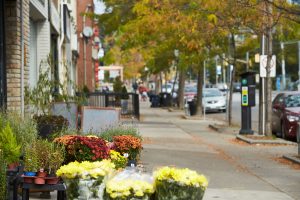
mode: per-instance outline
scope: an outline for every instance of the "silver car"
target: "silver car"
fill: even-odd
[[[215,88],[205,88],[203,91],[203,97],[202,104],[204,108],[205,106],[205,111],[219,111],[226,112],[227,107],[226,102],[226,96],[223,95],[219,89]]]

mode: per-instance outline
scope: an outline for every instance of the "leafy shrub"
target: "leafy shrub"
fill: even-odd
[[[11,128],[9,123],[7,123],[4,128],[0,131],[0,150],[1,148],[4,156],[4,159],[8,164],[17,162],[19,159],[21,153],[20,152],[20,145],[18,145],[16,137]]]
[[[22,117],[17,113],[10,112],[8,113],[0,112],[0,130],[4,128],[8,122],[14,134],[15,134],[16,138],[18,144],[22,146],[22,150],[27,144],[31,144],[36,140],[37,136],[37,129],[36,122],[28,116],[25,116],[22,120]]]
[[[115,136],[126,135],[130,135],[136,137],[140,139],[142,139],[141,135],[139,134],[138,129],[131,126],[122,125],[118,125],[120,126],[112,127],[101,132],[101,134],[99,136],[105,140],[111,142],[113,141],[113,137]]]

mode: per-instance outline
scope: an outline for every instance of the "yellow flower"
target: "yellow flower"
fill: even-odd
[[[200,186],[205,188],[208,186],[208,182],[205,176],[203,175],[198,174],[197,172],[186,168],[184,169],[180,169],[168,167],[164,167],[158,170],[159,171],[154,172],[154,176],[156,180],[160,181],[164,180],[169,181],[175,181],[179,183],[184,185],[196,187],[200,187]]]

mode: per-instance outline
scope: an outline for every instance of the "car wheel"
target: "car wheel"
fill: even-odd
[[[285,129],[283,121],[281,124],[281,135],[282,139],[286,139]]]

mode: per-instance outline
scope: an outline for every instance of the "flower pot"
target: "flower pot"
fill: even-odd
[[[24,183],[33,183],[33,181],[34,177],[23,177]]]
[[[59,178],[57,177],[47,177],[46,180],[46,184],[48,184],[53,185],[58,183],[59,182]]]
[[[46,177],[47,176],[47,172],[43,172],[39,171],[38,173],[37,171],[37,176],[40,177]]]
[[[36,184],[45,184],[45,178],[43,177],[35,177],[34,182]]]
[[[66,179],[64,178],[63,180],[66,186],[66,193],[67,199],[76,199],[78,198],[80,194],[79,193],[79,179],[75,178],[76,179]]]

